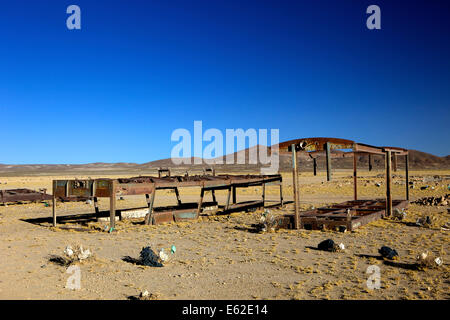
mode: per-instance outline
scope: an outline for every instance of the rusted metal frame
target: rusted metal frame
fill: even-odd
[[[300,206],[299,199],[298,173],[297,156],[296,152],[296,148],[295,144],[292,144],[291,147],[292,156],[293,174],[293,187],[294,195],[293,193],[294,199],[294,227],[295,229],[299,229],[300,223],[299,210]]]
[[[410,198],[409,193],[409,156],[407,153],[405,156],[405,167],[406,191],[406,200],[408,200],[408,202]]]
[[[310,225],[312,229],[317,229],[341,226],[346,226],[349,231],[353,230],[358,227],[378,219],[385,215],[386,207],[385,206],[371,206],[371,204],[381,202],[377,200],[360,200],[356,201],[349,201],[339,204],[307,211],[301,213],[301,227],[306,229],[306,226]],[[396,200],[393,203],[393,208],[407,207],[408,201]],[[346,212],[350,209],[350,215]],[[351,203],[355,204],[353,207]]]
[[[392,214],[392,194],[391,183],[392,179],[391,160],[391,151],[387,149],[385,157],[386,165],[386,214],[389,218]]]
[[[327,177],[327,181],[331,181],[332,177],[331,170],[331,144],[328,142],[327,141],[325,145],[326,157],[326,165]]]
[[[354,199],[355,201],[358,200],[357,180],[357,154],[355,151],[353,154],[353,175],[354,193]]]
[[[197,186],[205,185],[205,187],[227,185],[233,185],[236,187],[245,187],[251,185],[261,185],[263,182],[266,183],[274,181],[280,181],[281,177],[280,175],[273,175],[271,176],[254,177],[242,176],[231,176],[225,177],[213,176],[201,177],[197,180],[186,181],[180,180],[184,177],[164,177],[169,179],[148,178],[148,181],[138,182],[132,182],[128,179],[118,179],[118,189],[121,195],[133,195],[150,193],[155,189],[173,189],[182,187]],[[97,191],[89,191],[85,190],[86,196],[109,197],[109,191],[95,190]],[[67,186],[57,192],[57,196],[74,196]],[[113,180],[101,179],[97,179],[88,182],[94,186],[99,182],[109,181],[108,183]],[[62,180],[66,185],[75,180]],[[144,179],[147,177],[138,177]]]

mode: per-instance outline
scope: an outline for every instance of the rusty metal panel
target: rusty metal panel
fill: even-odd
[[[67,185],[68,191],[68,196],[84,197],[88,197],[92,196],[92,188],[93,180],[70,180]]]
[[[153,223],[151,223],[155,225],[158,224],[173,222],[174,221],[173,212],[171,211],[168,211],[164,212],[154,212],[153,215]]]
[[[68,181],[66,180],[57,180],[56,183],[56,188],[57,189],[53,190],[53,194],[57,197],[66,197],[67,195],[67,185]]]
[[[110,197],[110,185],[112,182],[112,180],[108,179],[96,179],[94,185],[95,192],[94,195],[96,197]]]

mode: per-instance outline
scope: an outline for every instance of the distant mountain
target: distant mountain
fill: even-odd
[[[170,168],[175,168],[179,171],[190,170],[194,169],[199,170],[205,167],[214,167],[220,171],[234,172],[253,171],[257,170],[262,166],[259,164],[252,164],[250,160],[255,160],[251,157],[252,151],[256,155],[256,161],[259,162],[259,150],[270,153],[270,149],[266,151],[266,147],[256,146],[227,155],[237,163],[237,159],[243,159],[243,164],[226,164],[227,156],[219,157],[208,161],[216,164],[207,163],[195,164],[196,160],[199,161],[202,159],[192,157],[190,163],[192,164],[183,164],[175,165],[170,158],[153,161],[141,164],[131,163],[105,163],[101,162],[85,164],[38,164],[16,165],[0,164],[0,176],[12,175],[67,174],[90,175],[109,174],[134,174],[138,175],[144,172],[155,172],[159,167]],[[410,169],[450,169],[450,156],[441,157],[415,150],[409,150],[409,163]],[[353,165],[353,160],[351,154],[343,158],[344,152],[334,150],[331,152],[337,156],[332,159],[332,167],[339,169],[351,169]],[[307,153],[299,153],[298,156],[300,171],[312,171],[313,165],[313,160]],[[280,170],[285,171],[291,170],[292,166],[292,156],[288,153],[279,154],[279,166]],[[372,158],[374,169],[380,169],[384,168],[384,156],[378,155],[373,155]],[[368,156],[358,156],[358,168],[364,169],[368,169]],[[318,170],[324,170],[326,164],[325,155],[322,151],[317,159]],[[398,156],[398,168],[401,170],[404,166],[404,156]]]

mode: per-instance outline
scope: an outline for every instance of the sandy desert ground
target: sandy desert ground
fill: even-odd
[[[250,226],[258,221],[262,210],[249,213],[240,212],[225,216],[204,215],[197,221],[184,223],[147,226],[141,224],[142,219],[121,221],[117,223],[117,232],[110,233],[102,231],[107,223],[93,222],[85,226],[87,232],[53,228],[48,224],[32,224],[25,219],[51,217],[51,206],[46,207],[42,202],[0,206],[0,299],[127,299],[147,289],[155,299],[450,299],[449,257],[450,235],[440,227],[450,221],[449,206],[424,206],[412,203],[407,210],[406,221],[380,220],[360,228],[353,232],[342,233],[331,231],[283,230],[263,234],[251,232]],[[351,172],[342,170],[334,173],[333,182],[327,182],[322,171],[316,178],[309,173],[300,173],[302,209],[350,200],[353,194]],[[94,252],[94,258],[81,263],[81,290],[72,290],[65,288],[68,277],[67,268],[49,261],[50,255],[61,255],[68,244],[81,244]],[[411,200],[427,196],[441,196],[448,193],[450,171],[413,171],[409,174],[416,183],[416,188],[411,189]],[[148,267],[133,263],[142,248],[149,245],[158,248],[176,245],[177,252],[164,267]],[[362,199],[383,198],[385,190],[382,171],[360,171],[359,194]],[[37,189],[45,187],[51,190],[51,179],[72,178],[71,176],[0,177],[0,189],[25,188]],[[443,257],[444,264],[438,269],[417,270],[412,268],[416,256],[425,249]],[[58,203],[58,214],[92,213],[94,206],[80,203]],[[369,265],[378,265],[381,270],[381,289],[367,289],[366,281],[369,276],[366,272]],[[319,242],[329,238],[345,244],[347,250],[337,253],[314,250]],[[392,264],[378,259],[378,250],[383,244],[396,249],[401,258]],[[145,198],[137,195],[118,202],[118,208],[145,206]],[[261,190],[257,187],[238,191],[238,200],[259,199]],[[394,198],[404,198],[404,181],[399,170],[393,184]],[[407,224],[424,215],[433,217],[433,226],[427,229]],[[160,192],[156,198],[156,206],[175,203],[174,194]],[[197,201],[199,188],[181,190],[182,201]],[[291,174],[284,173],[285,199],[292,199]],[[269,198],[277,199],[278,191],[276,187],[268,187]],[[108,199],[100,199],[100,207],[106,211],[109,207]],[[271,210],[275,214],[292,211],[291,205],[282,210]],[[218,192],[218,202],[225,203],[225,193]],[[440,181],[434,180],[435,175],[448,178]],[[426,190],[419,190],[424,185],[431,186]]]

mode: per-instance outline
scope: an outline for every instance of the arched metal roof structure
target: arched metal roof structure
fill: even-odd
[[[384,155],[386,160],[386,215],[390,216],[392,213],[392,205],[391,182],[392,178],[391,167],[391,158],[394,157],[394,166],[396,171],[397,156],[405,156],[406,186],[406,199],[409,200],[408,152],[408,150],[403,148],[384,146],[381,147],[360,143],[350,140],[338,138],[315,137],[311,138],[303,138],[286,141],[278,144],[279,153],[292,152],[293,175],[294,197],[295,212],[294,215],[294,226],[297,230],[300,225],[299,204],[300,206],[299,195],[298,170],[297,157],[297,152],[307,152],[314,159],[321,152],[325,151],[327,167],[327,180],[331,181],[331,159],[332,157],[331,150],[352,150],[343,153],[349,155],[353,154],[354,201],[358,201],[357,182],[357,155],[365,155],[369,156],[373,154]],[[313,167],[316,168],[316,162]]]

